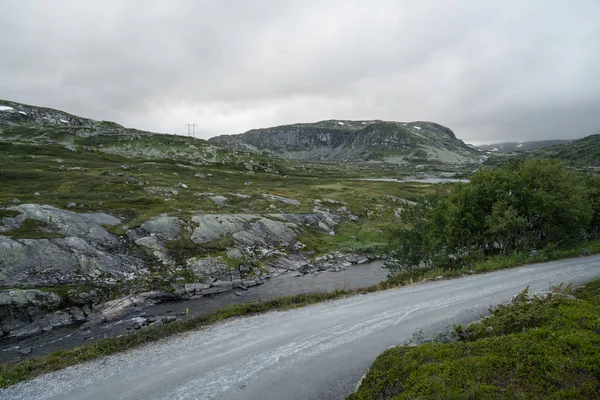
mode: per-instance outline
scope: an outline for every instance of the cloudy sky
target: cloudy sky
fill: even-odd
[[[580,137],[600,131],[600,0],[489,0],[485,1],[399,0],[215,0],[165,1],[0,0],[0,98],[56,108],[87,117],[115,121],[127,126],[159,132],[186,133],[185,123],[196,122],[202,137],[288,123],[336,119],[430,120],[451,127],[461,139],[471,143]]]

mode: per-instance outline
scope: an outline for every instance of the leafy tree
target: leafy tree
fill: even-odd
[[[406,210],[402,214],[405,224],[394,233],[390,244],[398,261],[395,269],[407,269],[416,267],[441,266],[448,268],[459,267],[475,259],[499,254],[504,255],[520,250],[528,250],[547,246],[566,247],[591,236],[598,237],[598,228],[600,220],[600,177],[587,177],[568,169],[562,163],[551,160],[535,159],[511,163],[494,169],[480,170],[474,174],[469,184],[461,184],[446,198],[429,198],[423,203]]]

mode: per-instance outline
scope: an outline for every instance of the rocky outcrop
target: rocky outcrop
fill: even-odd
[[[25,287],[67,285],[93,281],[98,283],[129,279],[143,272],[145,268],[142,260],[127,253],[121,240],[107,231],[103,226],[119,224],[120,220],[110,215],[101,213],[81,214],[49,206],[33,204],[25,204],[9,208],[21,214],[11,218],[3,218],[0,227],[0,287]],[[63,238],[42,238],[36,239],[8,237],[9,232],[20,229],[24,221],[29,219],[42,222],[46,231],[61,234]]]
[[[342,202],[325,199],[315,203],[315,212],[306,214],[194,214],[188,220],[166,214],[153,217],[119,237],[109,232],[106,227],[122,223],[119,218],[105,213],[79,213],[46,205],[26,204],[9,207],[0,223],[0,286],[11,289],[0,292],[0,336],[23,338],[66,325],[85,323],[84,327],[121,319],[148,306],[164,301],[214,295],[236,289],[243,290],[262,284],[264,280],[290,271],[300,275],[320,271],[339,271],[352,264],[367,261],[363,256],[339,254],[312,259],[298,240],[298,234],[307,228],[334,235],[337,223],[354,218]],[[215,241],[221,246],[226,245],[226,252],[203,253]],[[297,205],[297,200],[269,194],[272,200]],[[86,292],[81,284],[106,289],[101,296],[96,290]],[[36,221],[34,237],[28,238],[25,228],[31,227],[31,220]],[[57,287],[55,293],[32,289],[36,287]],[[143,248],[155,258],[138,258]],[[64,295],[65,285],[81,287]],[[106,297],[118,294],[120,298],[106,302]],[[329,207],[337,208],[341,214],[329,213]],[[131,288],[127,282],[135,278],[136,286]],[[156,287],[158,281],[162,290],[144,291]]]
[[[175,263],[174,259],[169,255],[165,248],[165,243],[169,241],[178,240],[181,235],[181,222],[179,218],[166,215],[161,215],[154,217],[143,223],[138,228],[132,229],[127,231],[127,235],[130,240],[134,241],[137,245],[146,247],[152,251],[154,256],[160,261],[171,266]]]
[[[297,236],[300,230],[312,225],[328,232],[332,230],[342,219],[339,215],[322,212],[317,212],[312,214],[268,214],[264,215],[254,214],[202,214],[193,216],[192,221],[197,225],[192,234],[192,240],[198,244],[207,243],[221,238],[226,235],[230,235],[235,243],[241,246],[271,248],[282,246],[288,248],[295,245]]]
[[[86,311],[90,311],[89,306],[85,307],[82,303],[78,306],[73,304],[69,307],[64,307],[66,301],[54,293],[37,290],[16,290],[0,291],[0,336],[23,338],[35,335],[62,326],[84,321],[86,317]]]

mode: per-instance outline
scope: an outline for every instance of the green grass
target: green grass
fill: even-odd
[[[427,343],[416,347],[402,346],[388,349],[376,359],[357,392],[349,396],[348,400],[382,399],[596,399],[600,397],[600,279],[572,292],[578,300],[554,296],[539,298],[529,301],[524,292],[513,304],[500,306],[493,310],[491,316],[465,328],[459,326],[455,328],[460,339],[454,343]]]
[[[12,218],[17,216],[20,215],[20,212],[14,210],[10,210],[0,209],[0,220],[2,220],[4,218]]]
[[[10,236],[16,239],[43,239],[60,238],[64,238],[64,236],[55,232],[45,230],[46,224],[40,221],[31,219],[24,219],[22,223],[20,228],[12,231],[2,232],[2,234],[6,236]]]

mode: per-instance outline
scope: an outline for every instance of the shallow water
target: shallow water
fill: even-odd
[[[136,317],[145,317],[167,315],[176,315],[182,317],[186,309],[190,310],[186,317],[205,315],[218,308],[231,304],[257,300],[261,300],[290,295],[305,294],[319,292],[331,292],[337,289],[351,289],[370,286],[386,279],[388,270],[383,268],[383,261],[379,260],[361,265],[353,265],[340,272],[324,272],[295,277],[296,272],[289,272],[269,279],[262,285],[250,288],[246,292],[238,289],[232,291],[212,296],[189,300],[185,300],[163,303],[141,309],[128,315],[121,320],[95,326],[89,330],[83,332],[78,326],[64,327],[47,332],[40,335],[18,341],[6,339],[0,341],[0,362],[13,363],[29,358],[46,354],[59,350],[75,347],[96,339],[118,336],[127,332],[132,327]],[[26,348],[33,349],[28,355],[21,354],[20,350]]]
[[[465,183],[471,182],[467,179],[445,178],[408,178],[404,179],[388,178],[362,178],[358,180],[369,181],[394,182],[401,183],[413,182],[418,183],[427,183],[431,184],[444,183],[456,183],[460,182]]]

